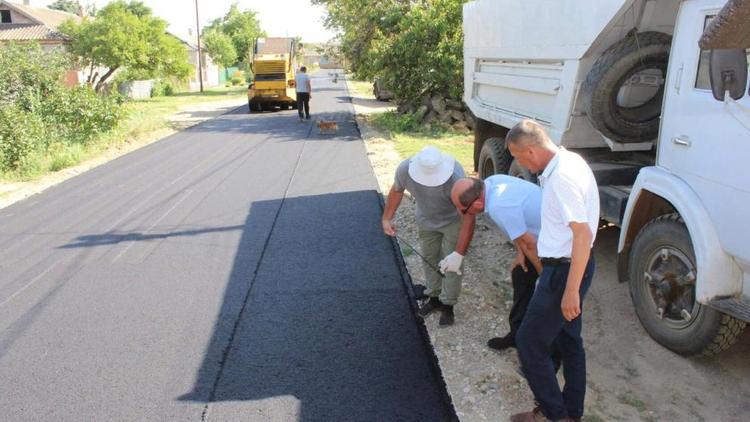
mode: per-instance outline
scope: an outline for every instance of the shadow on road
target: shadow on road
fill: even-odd
[[[295,418],[300,421],[342,420],[451,420],[455,417],[423,328],[415,318],[399,262],[390,240],[383,235],[379,223],[379,200],[374,190],[290,198],[252,203],[211,341],[206,350],[204,362],[197,374],[193,390],[178,399],[211,403],[211,414],[220,419],[241,418],[251,414],[261,418]]]

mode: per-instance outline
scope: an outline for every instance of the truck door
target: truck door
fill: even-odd
[[[746,223],[746,212],[750,207],[750,99],[746,96],[736,102],[727,104],[713,99],[709,79],[709,53],[698,48],[698,41],[705,27],[725,3],[714,0],[685,1],[678,16],[669,65],[669,85],[665,97],[657,156],[657,165],[665,168],[684,180],[696,193],[710,216],[719,235],[722,246],[730,254],[750,263],[750,250],[746,243],[750,236],[750,225]]]

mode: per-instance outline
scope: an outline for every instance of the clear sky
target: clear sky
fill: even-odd
[[[309,0],[198,0],[201,27],[226,14],[231,4],[237,2],[241,10],[251,9],[257,13],[262,28],[271,36],[300,36],[304,42],[323,42],[332,38],[334,34],[323,27],[323,19],[326,13],[321,6],[312,6]],[[169,30],[179,35],[187,34],[188,28],[194,29],[196,24],[195,11],[195,0],[141,0],[154,11],[155,15],[164,19],[170,23]],[[31,0],[31,6],[42,7],[54,2],[54,0]],[[100,7],[108,3],[108,0],[81,0],[82,4],[95,4]],[[22,3],[22,0],[10,0],[11,2]]]

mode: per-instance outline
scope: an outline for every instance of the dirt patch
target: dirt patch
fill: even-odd
[[[746,421],[750,410],[750,332],[746,332],[734,347],[718,356],[708,359],[687,358],[676,355],[655,343],[639,324],[631,303],[627,285],[617,282],[616,249],[619,229],[611,227],[599,231],[595,248],[597,267],[592,286],[584,304],[584,340],[586,345],[588,382],[585,421]],[[493,224],[480,216],[473,242],[466,258],[461,298],[455,308],[456,325],[439,329],[436,316],[427,317],[426,325],[445,380],[459,417],[464,421],[504,421],[512,414],[533,408],[533,398],[524,379],[518,373],[518,360],[515,350],[498,353],[486,347],[488,338],[507,333],[512,291],[509,269],[514,253],[512,245],[503,241]],[[387,192],[392,184],[395,168],[402,159],[395,150],[393,143],[368,124],[366,114],[390,108],[366,106],[376,100],[352,94],[357,119],[381,192]],[[401,237],[414,246],[418,245],[414,200],[407,195],[394,219]],[[403,242],[401,248],[409,272],[415,283],[423,283],[424,275],[420,258]]]

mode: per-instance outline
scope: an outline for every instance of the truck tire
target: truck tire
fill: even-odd
[[[584,108],[592,125],[608,138],[623,143],[645,142],[656,139],[658,132],[671,39],[670,35],[659,32],[644,32],[632,35],[614,44],[597,59],[586,77],[582,90]],[[639,83],[642,78],[654,85],[645,93],[651,93],[650,97],[634,104],[623,104],[620,97],[622,88],[637,77]]]
[[[263,110],[262,104],[260,102],[250,101],[249,102],[249,111],[250,113],[255,112],[262,112]]]
[[[712,355],[728,348],[736,341],[746,324],[741,321],[699,303],[695,299],[695,276],[696,272],[695,255],[689,233],[680,215],[674,213],[656,217],[642,228],[633,244],[629,266],[630,292],[636,313],[643,326],[652,338],[672,351],[684,355]]]
[[[513,159],[505,147],[505,140],[502,138],[489,138],[484,143],[480,152],[478,171],[480,177],[484,179],[495,174],[507,174],[510,168],[511,163]]]
[[[508,175],[515,177],[517,177],[535,184],[537,183],[537,176],[529,171],[528,169],[520,165],[516,159],[513,159],[508,171]]]

